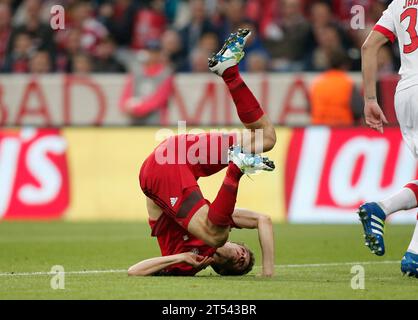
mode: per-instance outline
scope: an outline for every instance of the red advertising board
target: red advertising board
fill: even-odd
[[[0,130],[0,219],[53,219],[60,218],[69,204],[69,178],[66,153],[67,149],[66,141],[58,129],[47,129],[39,130],[27,128],[18,130]]]
[[[354,222],[357,218],[355,212],[359,205],[367,201],[378,201],[396,192],[409,181],[417,179],[417,163],[402,138],[398,128],[387,128],[383,135],[366,128],[345,128],[335,129],[324,127],[312,127],[303,129],[294,129],[288,152],[286,170],[285,184],[288,218],[290,222],[312,222],[317,223],[328,222]],[[416,219],[414,214],[403,214],[393,217],[394,221],[403,222]]]

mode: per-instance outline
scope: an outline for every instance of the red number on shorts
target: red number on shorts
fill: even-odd
[[[410,18],[409,25],[406,31],[409,33],[411,39],[411,43],[407,45],[404,45],[403,53],[407,54],[412,53],[418,49],[418,36],[416,28],[417,24],[417,14],[418,12],[416,8],[409,8],[403,12],[401,16],[401,22],[407,18],[408,17]]]

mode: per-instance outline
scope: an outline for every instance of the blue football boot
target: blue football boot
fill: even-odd
[[[378,256],[383,256],[385,252],[385,248],[383,235],[384,235],[385,220],[386,216],[385,214],[378,204],[374,202],[362,204],[357,212],[360,218],[364,231],[365,245],[369,247],[372,253],[376,254]]]
[[[418,254],[415,254],[410,252],[406,252],[401,262],[401,272],[405,275],[412,277],[418,278]]]

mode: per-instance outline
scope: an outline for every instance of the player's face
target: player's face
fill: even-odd
[[[250,255],[247,249],[241,245],[235,243],[227,242],[224,246],[218,249],[214,257],[216,262],[223,264],[227,264],[228,268],[232,268],[237,270],[241,270],[245,269],[248,265],[250,261]]]

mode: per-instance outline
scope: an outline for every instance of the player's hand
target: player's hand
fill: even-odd
[[[273,277],[274,275],[275,270],[274,269],[274,265],[273,265],[269,267],[263,267],[262,271],[259,275],[259,276],[264,277]]]
[[[183,253],[183,262],[188,264],[192,266],[196,269],[200,270],[204,269],[208,266],[213,263],[213,258],[206,256],[197,255],[197,254],[190,252],[185,252],[187,253]]]
[[[273,277],[274,276],[274,272],[273,271],[271,272],[263,272],[261,275],[261,276],[266,277]]]
[[[388,122],[384,114],[376,100],[370,100],[365,102],[364,112],[366,124],[371,128],[382,133],[383,133],[383,124],[388,124]]]
[[[260,272],[262,273],[258,273],[257,272],[256,277],[265,278],[270,278],[274,276],[274,272],[270,272],[266,273],[267,272]]]

